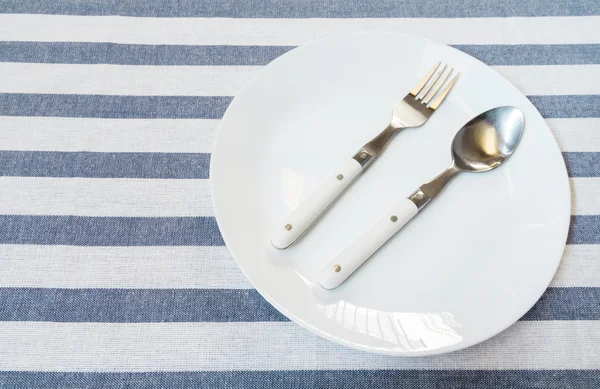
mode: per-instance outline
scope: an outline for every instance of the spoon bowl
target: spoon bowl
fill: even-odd
[[[482,113],[471,120],[462,127],[456,135],[452,143],[452,154],[455,166],[462,171],[477,172],[485,172],[496,168],[513,153],[521,137],[524,126],[524,119],[522,111],[514,107],[503,106]]]

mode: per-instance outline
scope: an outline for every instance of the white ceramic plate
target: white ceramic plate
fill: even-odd
[[[247,278],[270,303],[292,320],[323,337],[348,346],[372,352],[408,356],[443,353],[471,346],[504,330],[528,311],[545,291],[558,267],[567,236],[570,214],[570,193],[567,173],[558,146],[540,114],[521,92],[489,67],[466,54],[442,44],[408,35],[381,33],[364,33],[323,41],[294,49],[268,65],[233,101],[223,119],[212,157],[210,174],[216,218],[227,246]],[[485,110],[500,105],[514,105],[524,112],[526,124],[520,145],[506,164],[489,173],[460,175],[432,203],[340,287],[331,291],[323,290],[316,281],[319,269],[389,210],[450,164],[450,142],[463,123]],[[461,71],[461,76],[446,101],[425,126],[400,132],[381,157],[352,186],[304,237],[286,251],[275,250],[269,243],[268,230],[322,184],[344,161],[388,124],[392,107],[440,60]]]

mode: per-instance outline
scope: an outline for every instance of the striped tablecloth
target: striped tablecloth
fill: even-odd
[[[600,2],[596,0],[498,0],[485,3],[474,0],[221,0],[94,0],[0,0],[0,345],[0,386],[20,388],[70,387],[363,388],[600,388]],[[518,86],[537,106],[556,135],[569,168],[573,197],[571,229],[562,265],[546,294],[519,322],[487,342],[456,353],[427,358],[405,359],[363,353],[327,342],[289,322],[262,299],[241,274],[223,244],[213,216],[208,180],[211,145],[220,119],[235,93],[264,65],[299,44],[334,35],[367,30],[411,32],[452,45],[488,63]]]

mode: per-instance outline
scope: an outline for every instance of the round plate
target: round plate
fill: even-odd
[[[232,102],[223,119],[212,156],[210,177],[216,218],[227,247],[248,279],[271,304],[293,321],[323,337],[348,346],[372,352],[406,356],[437,354],[471,346],[504,330],[526,313],[541,296],[555,273],[565,245],[570,217],[570,192],[567,172],[558,146],[540,114],[522,93],[489,67],[466,54],[439,43],[403,34],[364,33],[323,41],[293,49],[267,66]],[[462,173],[432,203],[340,287],[330,291],[322,289],[316,280],[319,269],[400,201],[451,164],[450,143],[461,125],[481,112],[500,105],[513,105],[523,110],[526,123],[521,143],[506,164],[489,173]],[[400,132],[380,157],[293,247],[279,252],[269,244],[268,230],[320,186],[347,159],[389,123],[392,107],[440,60],[459,71],[461,75],[447,99],[424,126]]]

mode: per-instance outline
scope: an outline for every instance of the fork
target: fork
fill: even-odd
[[[388,126],[378,135],[365,145],[337,171],[336,175],[330,178],[314,193],[273,229],[270,235],[271,244],[276,248],[281,249],[288,248],[298,239],[362,172],[366,170],[381,153],[388,142],[401,130],[408,128],[423,126],[444,101],[457,79],[458,73],[449,81],[439,94],[437,93],[453,71],[452,68],[446,73],[447,64],[438,73],[437,71],[442,62],[438,62],[416,86],[400,101],[393,107],[392,118]]]

